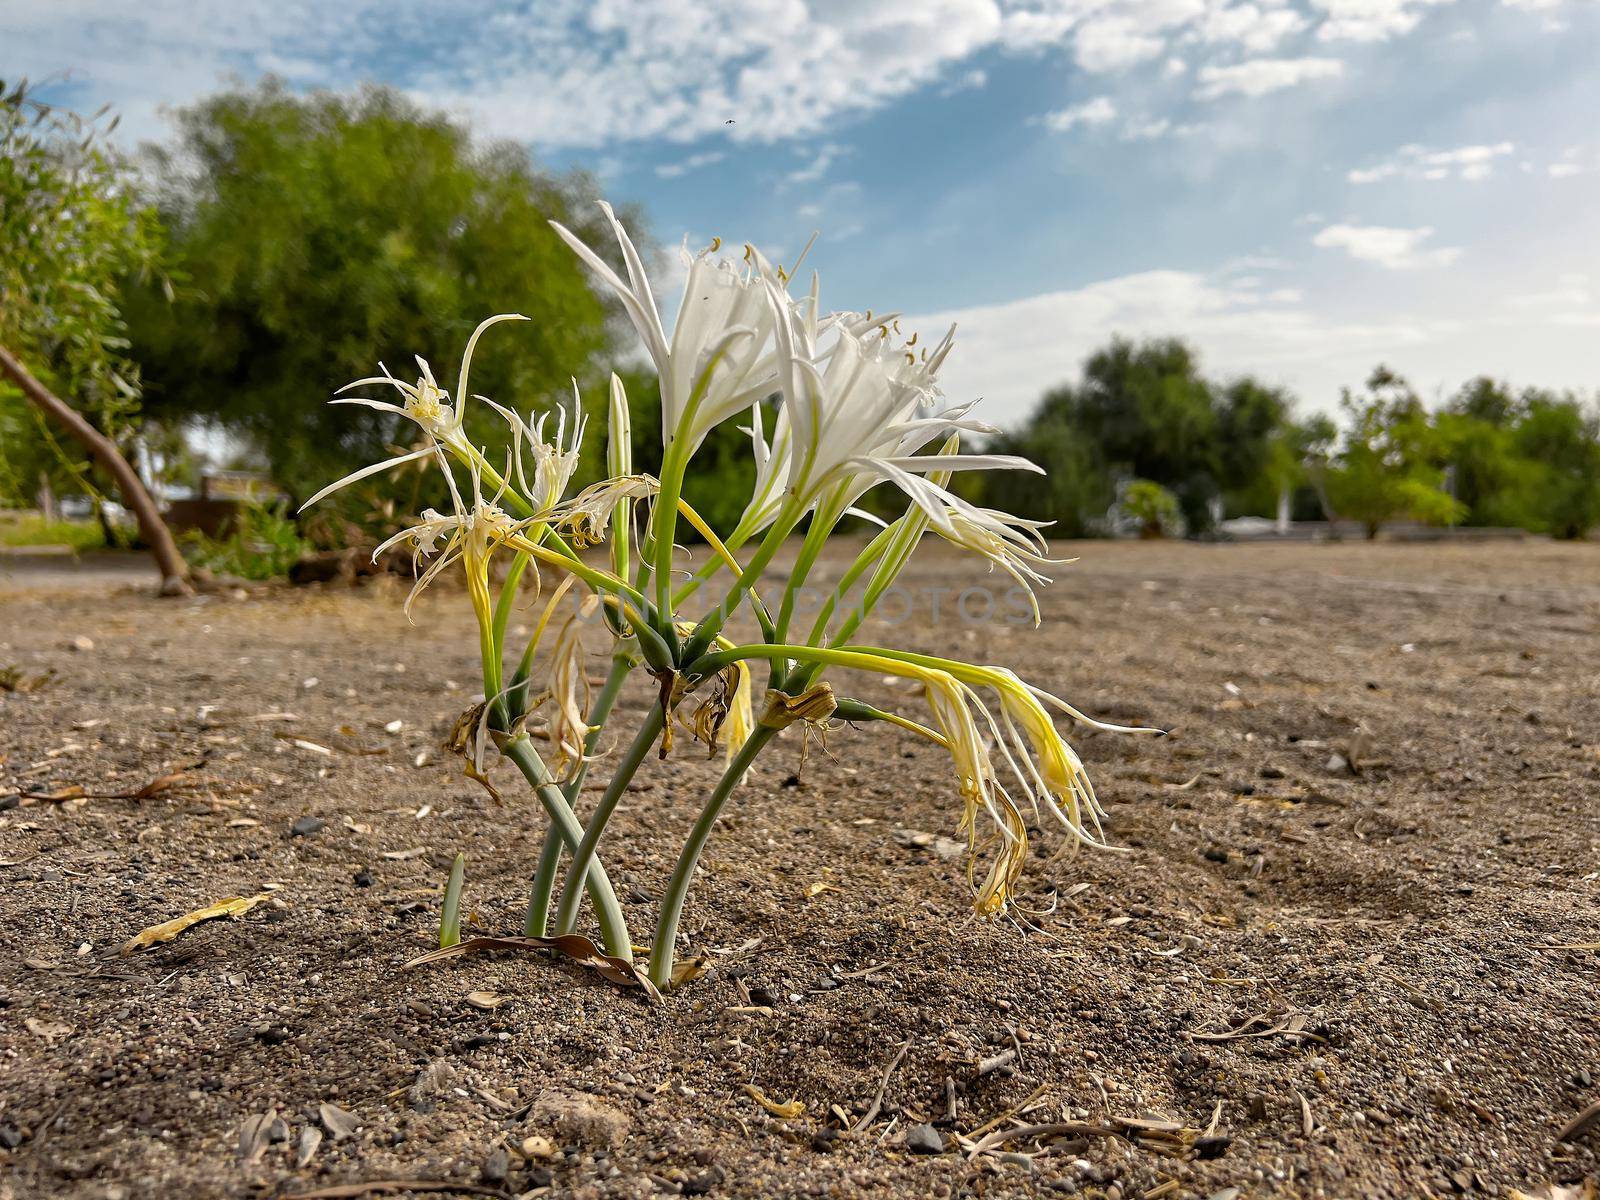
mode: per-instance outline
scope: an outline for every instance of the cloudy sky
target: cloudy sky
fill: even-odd
[[[1592,0],[440,0],[0,0],[0,78],[49,80],[46,97],[87,109],[108,101],[124,113],[123,138],[162,137],[163,112],[234,78],[276,73],[298,87],[341,87],[376,78],[460,115],[485,134],[526,140],[545,161],[596,170],[613,200],[643,202],[660,241],[752,240],[781,258],[820,230],[814,257],[829,307],[901,309],[924,327],[960,322],[945,389],[956,398],[984,395],[991,418],[1014,421],[1112,332],[1186,335],[1217,373],[1250,371],[1293,387],[1306,409],[1328,408],[1379,359],[1406,373],[1430,397],[1479,372],[1553,386],[1600,387],[1600,4]]]

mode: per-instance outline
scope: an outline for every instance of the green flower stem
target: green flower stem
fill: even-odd
[[[840,580],[820,610],[807,639],[808,644],[821,644],[828,624],[835,612],[839,603],[867,570],[876,564],[885,545],[895,535],[897,527],[893,525],[880,531],[860,552]]]
[[[773,641],[785,642],[799,592],[822,550],[837,521],[837,516],[819,507],[812,520],[785,585]]]
[[[590,730],[584,742],[584,758],[562,790],[569,806],[576,811],[576,799],[604,727],[634,661],[625,652],[614,655],[612,668],[588,715]],[[526,936],[547,936],[550,908],[564,841],[552,824],[547,829],[531,887],[525,926]]]
[[[508,728],[511,720],[510,709],[506,696],[502,695],[503,659],[506,635],[518,587],[530,560],[526,553],[516,552],[493,609],[492,629],[493,679],[490,678],[489,662],[485,663],[485,696],[494,697],[495,712],[502,729]]]
[[[909,513],[883,533],[893,533],[880,556],[861,602],[841,622],[828,644],[832,647],[846,647],[851,638],[904,567],[927,528],[927,518],[919,513]],[[813,685],[824,669],[824,664],[815,661],[807,670],[798,673],[794,681],[799,692]],[[809,642],[816,645],[822,640],[815,628]],[[850,586],[842,582],[841,589]]]
[[[661,488],[652,515],[651,546],[657,610],[670,621],[672,599],[672,577],[671,572],[676,522],[685,466],[669,447],[662,468]]]
[[[526,735],[520,735],[505,743],[502,753],[514,762],[535,790],[553,825],[569,850],[575,850],[583,838],[584,832],[569,804]],[[612,956],[632,961],[632,945],[625,919],[608,877],[600,863],[595,863],[583,878],[596,912],[604,948]]]
[[[700,814],[682,850],[664,896],[649,965],[650,978],[658,988],[664,988],[670,983],[673,971],[676,936],[682,912],[698,861],[723,807],[760,752],[779,730],[769,726],[759,725],[731,760]]]
[[[563,934],[573,932],[580,909],[584,882],[595,854],[595,848],[624,791],[649,753],[667,718],[659,700],[652,708],[616,769],[588,822],[581,841],[575,850],[565,876],[563,891],[556,918],[556,930]]]
[[[672,593],[671,570],[675,530],[684,474],[695,448],[683,449],[684,440],[693,426],[698,409],[707,394],[713,375],[726,353],[725,346],[705,363],[668,438],[663,456],[659,494],[652,514],[650,534],[659,617],[666,622],[664,630],[671,633],[672,611]]]
[[[674,611],[680,610],[685,602],[702,586],[711,580],[727,565],[720,556],[713,555],[675,592],[673,597]],[[731,553],[737,553],[749,539],[751,532],[742,524],[723,540],[724,547]]]
[[[724,667],[747,658],[791,658],[801,662],[821,662],[822,666],[843,667],[859,670],[882,670],[884,662],[897,662],[880,650],[865,651],[857,646],[799,646],[785,643],[752,642],[701,656],[683,668],[683,674],[693,678],[703,678]],[[930,659],[937,667],[953,666],[942,659]]]
[[[730,595],[699,623],[685,647],[681,661],[688,662],[700,657],[712,643],[726,621],[742,602],[745,595],[755,584],[803,515],[803,507],[791,500],[785,506],[737,580]]]

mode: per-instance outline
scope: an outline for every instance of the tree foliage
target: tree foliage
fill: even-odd
[[[1340,404],[1348,423],[1326,484],[1336,514],[1361,524],[1369,538],[1375,537],[1384,524],[1403,517],[1435,524],[1453,524],[1465,510],[1445,489],[1444,444],[1420,399],[1404,380],[1380,365],[1369,378],[1362,396],[1345,391]]]
[[[1160,339],[1137,343],[1118,337],[1086,360],[1081,381],[1051,390],[1021,432],[1000,439],[999,449],[1031,458],[1048,468],[1050,477],[997,476],[988,481],[990,501],[1028,516],[1055,521],[1058,535],[1076,536],[1101,530],[1120,481],[1135,478],[1154,482],[1173,494],[1186,527],[1195,534],[1210,531],[1213,503],[1229,494],[1248,490],[1273,469],[1287,471],[1280,445],[1290,404],[1286,393],[1246,377],[1221,384],[1203,377],[1196,352],[1180,339]]]
[[[1081,380],[1049,391],[1023,429],[997,438],[992,449],[1024,455],[1047,468],[1049,475],[998,474],[984,480],[984,501],[1026,516],[1055,521],[1055,536],[1107,533],[1126,512],[1129,485],[1147,482],[1171,492],[1189,535],[1207,533],[1215,499],[1234,515],[1269,515],[1286,496],[1295,519],[1355,520],[1371,537],[1396,520],[1515,527],[1572,539],[1600,527],[1600,412],[1586,399],[1479,378],[1468,382],[1439,410],[1431,412],[1404,379],[1380,365],[1360,392],[1344,392],[1339,425],[1322,413],[1296,419],[1288,394],[1247,376],[1218,383],[1203,376],[1194,350],[1174,338],[1135,343],[1118,337],[1086,360]]]
[[[606,311],[575,259],[547,226],[550,219],[593,232],[592,183],[582,175],[556,177],[538,168],[519,145],[476,146],[463,127],[416,107],[389,88],[298,96],[270,80],[254,89],[224,92],[179,112],[177,144],[149,151],[150,169],[182,285],[175,303],[147,291],[131,313],[133,344],[144,362],[150,410],[177,419],[201,417],[245,436],[263,453],[276,481],[298,497],[352,465],[370,460],[402,430],[390,414],[328,407],[329,393],[350,380],[374,374],[381,360],[400,378],[415,379],[414,352],[430,359],[441,382],[453,388],[456,355],[477,322],[493,312],[521,312],[531,320],[492,330],[474,367],[472,388],[525,411],[571,397],[571,377],[588,377],[596,355],[611,344]]]
[[[141,372],[129,353],[123,314],[123,283],[131,277],[155,279],[162,248],[160,228],[152,213],[134,202],[127,165],[104,145],[103,136],[116,122],[102,123],[103,112],[90,119],[34,101],[25,82],[9,87],[0,82],[0,340],[53,392],[68,399],[100,431],[118,440],[130,431],[139,408]],[[43,476],[57,491],[95,486],[96,473],[75,445],[63,444],[27,403],[0,378],[0,497],[15,503],[30,500]]]

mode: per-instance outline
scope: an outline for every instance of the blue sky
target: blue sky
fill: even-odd
[[[1407,374],[1430,397],[1480,372],[1556,387],[1600,387],[1600,3],[1588,0],[690,0],[318,2],[307,0],[0,0],[0,77],[51,80],[46,96],[78,107],[117,106],[126,140],[163,136],[162,107],[185,103],[232,77],[275,73],[304,89],[379,79],[464,118],[485,135],[523,139],[547,162],[594,169],[612,200],[642,202],[661,243],[752,240],[780,258],[820,231],[813,258],[828,306],[905,311],[919,328],[958,322],[958,344],[943,380],[952,398],[986,397],[989,417],[1010,424],[1112,333],[1185,335],[1218,374],[1250,371],[1293,388],[1305,409],[1328,409],[1380,359]]]

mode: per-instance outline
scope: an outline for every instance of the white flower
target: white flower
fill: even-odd
[[[621,501],[649,499],[660,491],[660,483],[650,475],[638,474],[603,480],[587,487],[555,512],[553,520],[571,532],[575,545],[580,549],[604,541],[614,512]]]
[[[974,692],[947,672],[935,669],[916,672],[924,685],[927,702],[952,757],[964,810],[959,828],[966,835],[975,854],[979,847],[977,816],[983,810],[996,822],[997,834],[985,842],[995,842],[995,853],[983,884],[975,886],[974,910],[985,917],[1005,910],[1026,862],[1028,839],[1023,818],[998,781],[987,749],[973,715],[974,708],[983,713],[992,727],[993,721]]]
[[[967,417],[971,405],[940,407],[937,374],[953,344],[953,327],[932,350],[917,351],[914,338],[896,345],[891,322],[863,331],[857,321],[837,318],[820,325],[790,304],[768,275],[768,299],[774,313],[779,387],[782,406],[771,446],[757,449],[758,487],[745,521],[767,522],[781,507],[773,493],[780,469],[785,473],[784,497],[807,508],[824,500],[835,517],[873,486],[885,480],[905,489],[907,480],[928,472],[1005,469],[1041,470],[1015,455],[917,454],[932,441],[960,431],[994,432],[992,427]],[[828,344],[819,347],[819,331],[832,334]]]
[[[529,522],[516,520],[491,501],[478,496],[471,505],[448,515],[425,509],[422,522],[398,532],[377,547],[373,554],[374,559],[396,545],[408,542],[412,545],[414,564],[419,567],[423,559],[437,555],[419,575],[403,606],[408,619],[413,602],[445,569],[460,559],[467,567],[469,588],[477,574],[484,575],[483,588],[487,589],[487,561],[494,548],[511,535],[519,532]]]
[[[582,438],[587,426],[576,381],[573,379],[574,401],[570,438],[568,434],[568,415],[565,409],[558,406],[556,410],[556,425],[553,441],[545,441],[544,431],[551,414],[547,411],[531,424],[511,409],[482,396],[477,396],[505,419],[513,434],[512,460],[516,480],[531,510],[536,514],[551,511],[559,503],[580,463]],[[524,442],[534,461],[533,479],[529,481],[524,460]]]
[[[340,389],[340,393],[355,387],[379,384],[392,385],[402,396],[402,405],[363,397],[337,397],[331,403],[358,405],[399,415],[416,423],[425,433],[428,443],[414,451],[398,455],[360,469],[323,488],[301,506],[303,511],[333,492],[384,470],[435,454],[441,444],[466,453],[472,452],[463,432],[464,403],[451,404],[449,394],[437,384],[429,364],[419,356],[415,359],[421,373],[415,386],[394,378],[380,362],[381,375],[357,380]],[[465,396],[472,358],[477,342],[485,330],[498,322],[529,319],[519,314],[499,314],[481,322],[470,337],[464,352],[458,378],[458,396]]]
[[[775,364],[767,347],[774,320],[755,252],[747,248],[748,265],[741,267],[717,255],[718,244],[695,256],[683,251],[687,272],[680,310],[670,339],[664,329],[641,257],[611,207],[602,200],[601,208],[618,238],[628,277],[625,281],[571,231],[552,221],[553,228],[618,296],[650,355],[660,381],[664,445],[686,456],[694,451],[712,428],[740,412],[772,390]]]
[[[939,483],[904,469],[904,460],[882,460],[877,465],[883,476],[901,489],[916,508],[924,513],[932,530],[952,544],[979,555],[1008,574],[1026,592],[1036,626],[1041,619],[1034,587],[1051,582],[1037,567],[1059,565],[1067,560],[1050,559],[1041,531],[1051,523],[1032,521],[969,503]],[[967,456],[942,455],[943,460]],[[920,463],[923,456],[909,461]]]

